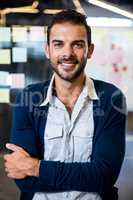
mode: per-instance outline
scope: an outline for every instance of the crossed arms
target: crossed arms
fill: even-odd
[[[5,156],[5,168],[9,177],[15,179],[17,184],[22,191],[45,192],[45,191],[49,192],[68,191],[72,190],[90,192],[96,192],[100,194],[111,189],[113,186],[119,174],[122,162],[124,157],[125,147],[125,120],[126,116],[122,113],[112,107],[108,108],[106,123],[103,123],[98,133],[94,133],[98,136],[93,147],[92,156],[91,162],[79,163],[75,162],[71,163],[66,163],[58,161],[46,161],[42,159],[40,163],[39,159],[39,155],[37,155],[37,151],[36,140],[33,126],[29,122],[29,115],[28,111],[26,107],[16,107],[14,111],[14,118],[15,124],[12,129],[13,133],[11,142],[15,144],[7,144],[7,148],[8,148],[14,152]],[[118,105],[123,97],[119,96],[116,100],[116,104]]]

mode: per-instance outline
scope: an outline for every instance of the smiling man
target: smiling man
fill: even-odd
[[[82,25],[72,25],[74,24],[69,22],[65,22],[62,24],[55,24],[52,28],[50,33],[50,37],[49,46],[47,46],[46,51],[48,58],[50,58],[53,68],[53,69],[60,78],[67,81],[71,81],[70,82],[74,81],[82,75],[83,77],[85,65],[86,67],[87,58],[91,58],[90,57],[93,51],[93,44],[88,45],[87,34],[86,28]]]
[[[29,86],[16,98],[16,106],[14,109],[11,139],[11,144],[6,145],[8,149],[12,150],[11,154],[5,155],[5,169],[9,177],[15,179],[16,183],[21,191],[21,200],[62,200],[66,199],[73,200],[114,200],[118,199],[117,190],[114,186],[119,174],[124,157],[125,147],[125,126],[126,112],[125,99],[121,91],[113,85],[101,81],[93,80],[85,75],[84,70],[87,61],[91,56],[93,52],[94,46],[91,41],[91,28],[87,25],[85,16],[73,10],[67,10],[59,13],[54,16],[47,30],[47,37],[46,56],[50,60],[54,73],[53,78],[49,81]]]

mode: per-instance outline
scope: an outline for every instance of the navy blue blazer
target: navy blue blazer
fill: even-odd
[[[43,160],[44,148],[44,136],[48,110],[49,105],[40,107],[40,104],[45,100],[47,89],[49,85],[49,81],[31,85],[25,88],[16,98],[16,103],[13,107],[13,119],[11,137],[11,142],[22,147],[32,156],[41,160],[39,177],[27,177],[24,179],[15,180],[17,185],[21,191],[21,200],[31,200],[36,192],[48,192],[71,191],[95,192],[100,194],[103,200],[118,200],[117,189],[114,185],[118,177],[124,157],[125,149],[125,138],[126,116],[126,110],[125,97],[119,89],[111,84],[96,80],[93,80],[94,84],[99,100],[94,100],[93,103],[94,129],[93,145],[91,158],[91,162],[79,163],[81,162],[66,163],[58,161],[47,161]]]

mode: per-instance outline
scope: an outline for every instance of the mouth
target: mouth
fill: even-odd
[[[64,70],[69,71],[73,70],[74,69],[76,64],[74,63],[61,63],[60,65]]]
[[[77,63],[78,65],[78,61],[76,60],[61,60],[61,62],[60,60],[58,64],[64,69],[64,70],[69,71],[73,70],[75,67]]]

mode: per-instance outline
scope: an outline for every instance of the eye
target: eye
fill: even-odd
[[[63,46],[63,44],[59,42],[55,43],[54,42],[54,46],[56,49],[64,47]]]
[[[82,43],[76,43],[72,46],[74,46],[74,48],[80,49],[84,47],[84,44]]]

